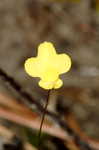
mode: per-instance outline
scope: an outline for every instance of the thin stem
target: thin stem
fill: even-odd
[[[49,101],[50,95],[51,90],[48,91],[47,100],[44,108],[44,112],[43,113],[41,122],[39,131],[38,136],[38,150],[40,150],[40,146],[41,142],[40,144],[41,134],[42,128],[44,119],[45,119],[46,112]]]

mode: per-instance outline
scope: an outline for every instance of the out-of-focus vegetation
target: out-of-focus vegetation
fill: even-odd
[[[52,115],[47,115],[43,126],[43,132],[41,142],[42,142],[41,149],[45,150],[48,149],[52,150],[65,149],[73,150],[74,149],[80,149],[82,148],[74,143],[76,142],[70,140],[68,136],[70,132],[61,129],[63,125],[60,125],[60,119],[62,119],[66,130],[67,124],[78,136],[78,143],[90,144],[93,149],[99,149],[99,144],[92,139],[99,139],[99,99],[99,13],[98,15],[99,7],[99,0],[29,0],[4,0],[0,2],[0,150],[20,150],[33,150],[37,149],[37,137],[43,111],[43,106],[46,102],[47,92],[39,87],[37,84],[38,79],[33,79],[26,74],[24,70],[24,63],[27,58],[36,56],[37,52],[37,45],[44,41],[49,41],[53,43],[59,53],[66,53],[70,55],[72,59],[72,68],[70,72],[60,77],[64,80],[64,87],[56,91],[52,92],[48,109],[51,112],[58,115],[57,119]],[[41,107],[37,107],[40,102]],[[12,81],[14,77],[16,82]],[[28,95],[24,92],[25,91],[30,94]],[[84,140],[82,143],[79,139]],[[73,132],[72,135],[76,135]]]
[[[80,2],[80,0],[54,0],[52,1],[61,2]]]

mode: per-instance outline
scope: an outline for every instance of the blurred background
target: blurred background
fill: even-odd
[[[52,42],[59,53],[63,53],[64,52],[71,56],[72,62],[72,68],[68,73],[61,76],[64,82],[64,86],[60,89],[52,92],[50,103],[48,108],[52,111],[61,115],[61,117],[66,117],[66,112],[67,110],[74,115],[80,127],[84,133],[94,139],[99,139],[99,75],[99,0],[1,0],[0,3],[0,68],[4,70],[5,73],[15,79],[17,83],[21,84],[22,89],[26,91],[37,100],[41,103],[45,103],[47,94],[47,92],[40,88],[37,83],[38,79],[35,79],[28,76],[24,70],[24,62],[28,57],[36,56],[37,52],[37,48],[40,43],[44,41],[48,41]],[[27,128],[30,126],[24,127],[24,123],[20,127],[20,123],[14,121],[8,118],[3,116],[1,112],[0,118],[0,122],[1,128],[5,126],[4,131],[7,130],[4,135],[8,132],[12,132],[22,140],[27,141],[32,144],[35,150],[35,139],[37,140],[35,133],[35,127],[32,128],[33,135],[31,135],[31,129]],[[0,108],[9,111],[9,109],[4,106],[9,104],[8,97],[13,99],[10,103],[16,102],[18,99],[18,104],[21,105],[19,99],[21,99],[19,95],[9,84],[9,82],[5,82],[0,75],[0,102]],[[43,149],[58,149],[55,143],[61,143],[59,144],[64,147],[61,149],[66,149],[66,145],[64,146],[63,142],[56,138],[47,135],[47,141],[48,145],[44,144],[46,139],[43,139]],[[9,150],[9,146],[4,148],[3,144],[6,143],[6,136],[1,135],[1,131],[0,141],[1,149]],[[33,110],[37,111],[36,110],[33,104]],[[13,148],[10,150],[18,150]],[[2,101],[5,102],[5,104],[2,104]],[[50,119],[47,118],[47,122],[50,120]],[[31,137],[28,141],[28,137]],[[7,95],[5,97],[1,97]]]

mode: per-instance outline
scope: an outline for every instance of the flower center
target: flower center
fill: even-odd
[[[42,75],[42,80],[44,80],[50,82],[54,82],[58,79],[59,75],[59,74],[56,70],[51,68],[52,69],[47,69]]]

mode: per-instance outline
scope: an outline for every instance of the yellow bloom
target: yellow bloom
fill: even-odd
[[[52,43],[50,42],[43,42],[45,43],[41,43],[38,48],[38,52],[37,57],[32,57],[26,60],[25,63],[25,69],[28,74],[33,77],[38,77],[42,80],[39,81],[39,86],[43,88],[48,90],[49,89],[55,89],[60,88],[63,84],[62,80],[59,77],[59,75],[65,73],[69,71],[71,66],[71,61],[70,57],[66,54],[57,54],[55,49]]]

